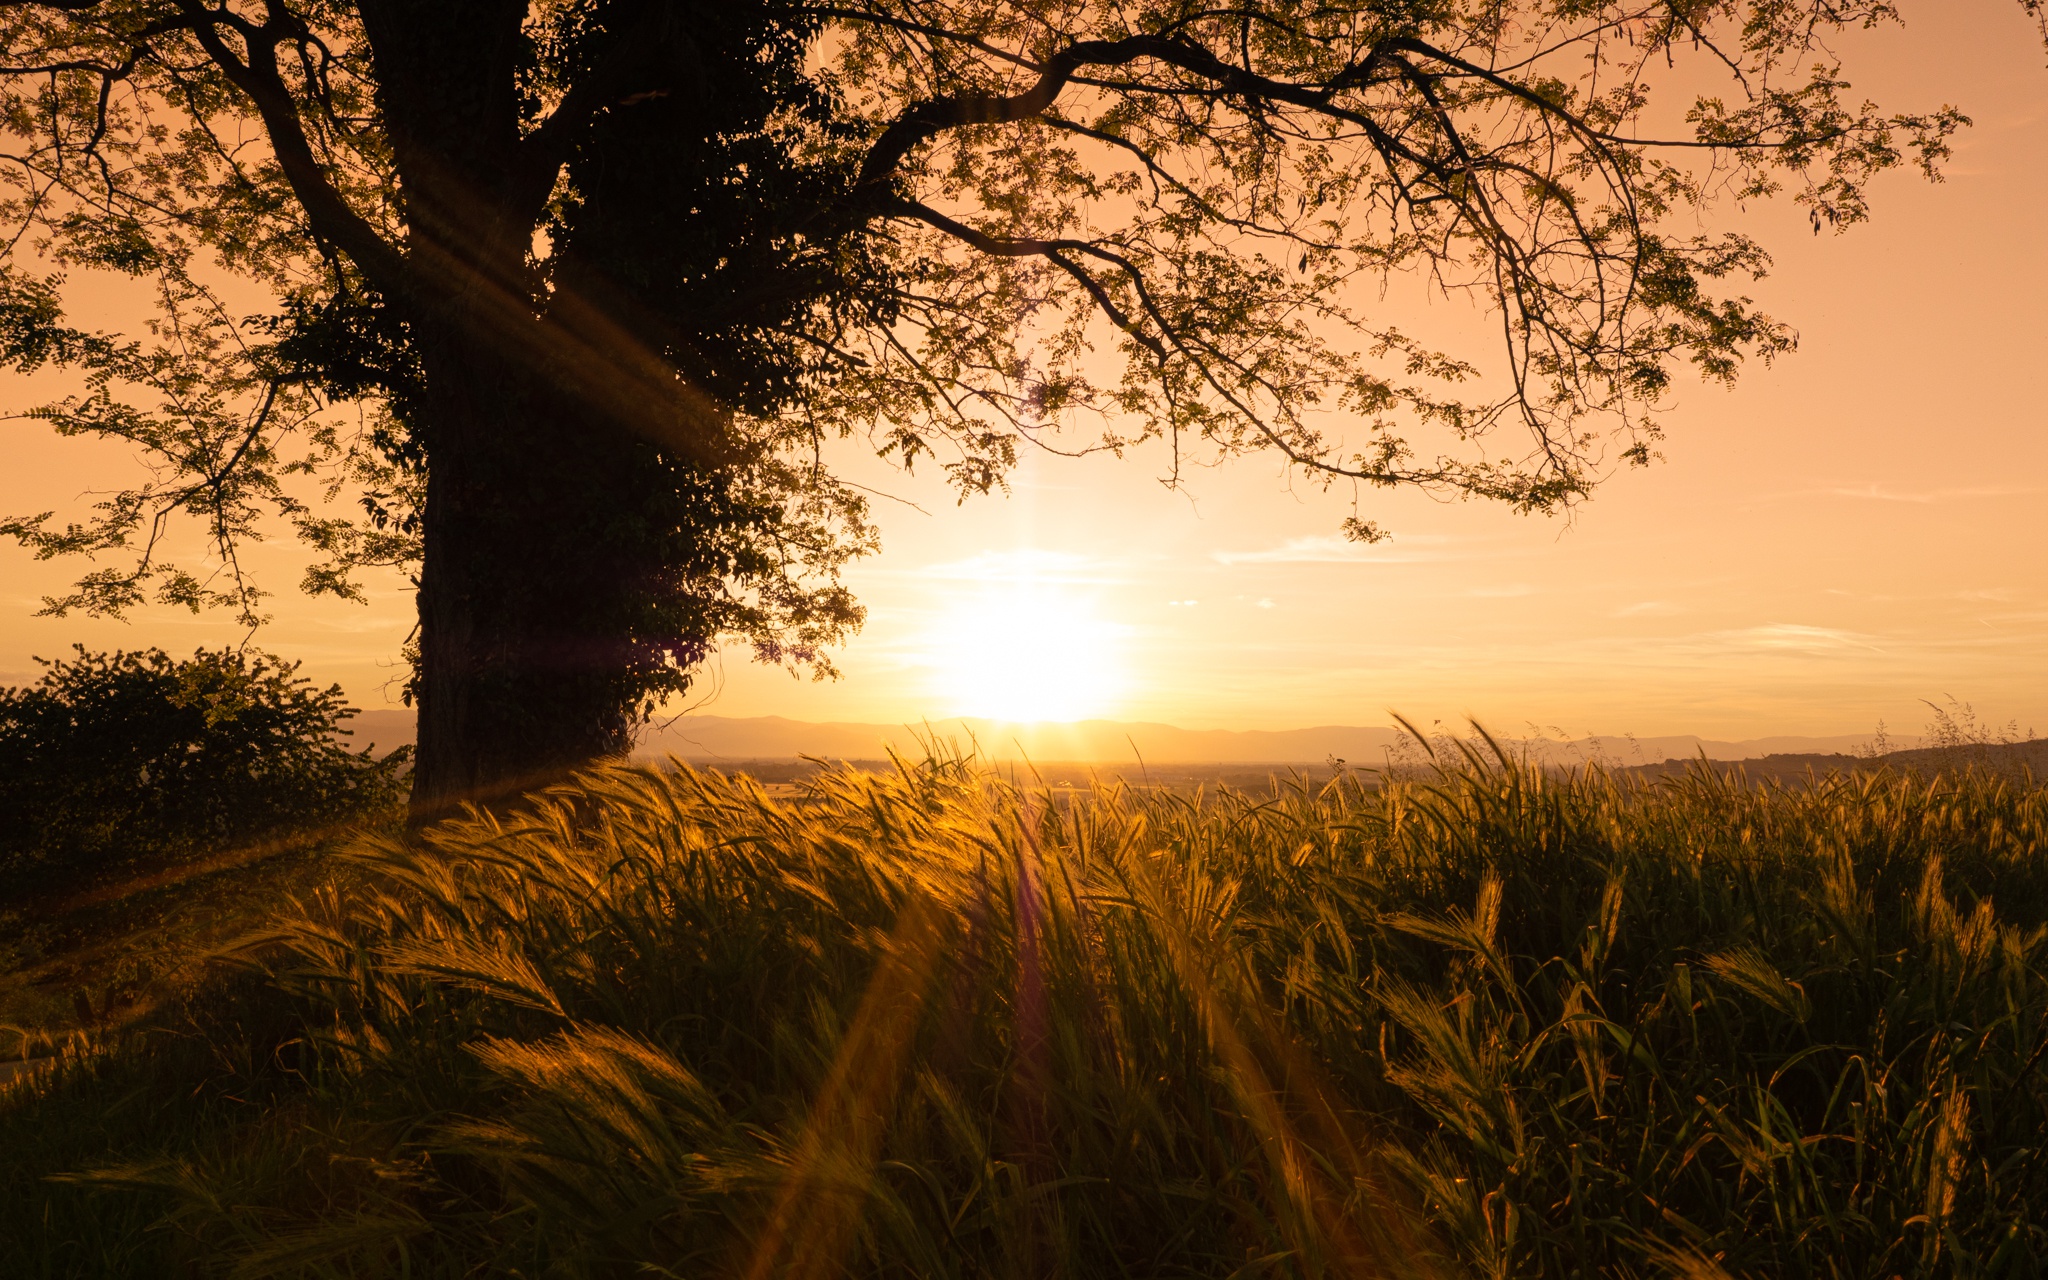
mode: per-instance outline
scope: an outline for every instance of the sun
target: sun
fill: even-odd
[[[938,693],[953,714],[1020,723],[1075,720],[1101,716],[1118,702],[1125,686],[1120,629],[1098,618],[1087,600],[1054,584],[1006,583],[988,586],[955,604],[931,632],[931,657]]]

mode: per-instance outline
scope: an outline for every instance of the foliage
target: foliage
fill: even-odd
[[[370,745],[352,753],[334,736],[352,714],[337,685],[318,690],[290,664],[251,650],[198,650],[190,660],[175,660],[161,650],[88,654],[81,646],[73,660],[44,661],[45,675],[33,686],[0,690],[0,866],[10,889],[84,880],[112,864],[147,856],[213,853],[264,837],[348,820],[397,800],[409,747],[374,759]]]
[[[116,561],[81,578],[69,594],[44,599],[43,615],[63,617],[74,610],[115,618],[144,603],[233,608],[244,626],[261,625],[264,588],[243,571],[240,551],[264,534],[266,521],[282,518],[327,558],[308,569],[304,589],[362,600],[358,574],[367,567],[412,565],[419,555],[416,521],[403,514],[418,503],[418,477],[393,460],[392,424],[384,417],[351,422],[319,395],[312,376],[291,349],[231,316],[221,298],[166,261],[157,281],[158,314],[146,343],[68,327],[54,282],[11,269],[0,270],[0,360],[29,372],[49,361],[86,370],[86,393],[30,409],[24,417],[48,423],[62,436],[96,436],[129,445],[152,474],[148,483],[101,498],[91,519],[52,527],[55,511],[0,520],[0,529],[45,560],[67,555]],[[161,554],[175,517],[183,513],[203,521],[206,549],[221,567],[202,576]],[[367,508],[363,523],[321,515],[291,484],[303,476],[330,501],[347,489]]]
[[[257,1274],[1237,1275],[2022,1276],[2047,1255],[2048,789],[1982,774],[1833,776],[1799,789],[1751,788],[1705,769],[1652,786],[1600,768],[1549,774],[1472,750],[1420,782],[1295,781],[1266,797],[1107,788],[1059,801],[952,759],[820,776],[788,802],[714,773],[606,768],[505,819],[476,816],[353,853],[368,890],[319,895],[247,952],[270,979],[224,992],[160,1050],[89,1054],[0,1101],[0,1141],[29,1156],[0,1182],[0,1255],[16,1273]],[[104,1105],[123,1095],[167,1100],[162,1110]]]

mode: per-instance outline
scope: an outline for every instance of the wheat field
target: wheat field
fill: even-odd
[[[61,1275],[960,1277],[1137,1276],[2039,1276],[2048,1243],[2048,791],[2022,776],[1861,773],[1761,788],[1706,770],[1651,783],[1596,767],[1543,772],[1473,739],[1406,780],[1292,778],[1262,795],[1104,786],[1056,794],[943,751],[885,773],[827,771],[790,796],[692,768],[600,768],[514,812],[353,843],[321,886],[221,957],[221,975],[151,1029],[71,1041],[66,1062],[0,1093],[0,1274]]]

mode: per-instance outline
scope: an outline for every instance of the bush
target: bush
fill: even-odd
[[[375,761],[368,748],[352,752],[337,740],[340,723],[354,715],[337,686],[315,689],[294,664],[251,650],[198,651],[190,660],[176,661],[160,649],[95,655],[78,646],[75,660],[39,660],[47,671],[33,687],[0,689],[0,887],[19,889],[83,875],[138,857],[188,854],[345,820],[398,799],[409,748]]]

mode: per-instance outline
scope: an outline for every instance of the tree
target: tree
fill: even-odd
[[[1853,100],[1825,41],[1843,28],[1896,20],[1884,0],[1386,0],[1026,5],[997,0],[536,0],[6,0],[1,6],[13,232],[0,333],[14,362],[66,361],[92,370],[91,393],[43,411],[60,428],[136,440],[165,464],[161,482],[116,496],[93,523],[52,529],[46,515],[6,526],[40,554],[137,549],[50,607],[117,610],[145,597],[255,607],[253,586],[152,560],[162,522],[181,512],[208,520],[224,564],[263,511],[282,511],[327,555],[309,585],[347,592],[353,566],[387,559],[418,564],[419,805],[497,790],[616,748],[722,637],[745,637],[768,659],[811,665],[860,618],[837,568],[873,544],[860,496],[819,460],[829,437],[861,433],[908,466],[935,461],[964,493],[999,488],[1020,447],[1117,450],[1164,438],[1172,458],[1269,450],[1328,484],[1432,487],[1549,511],[1581,499],[1613,463],[1652,457],[1658,400],[1682,365],[1721,380],[1793,339],[1732,289],[1769,263],[1749,238],[1697,231],[1700,207],[1790,189],[1820,228],[1860,221],[1872,175],[1911,162],[1932,176],[1962,118],[1953,108],[1899,116]],[[1497,359],[1436,352],[1356,307],[1366,285],[1403,272],[1485,299],[1502,325]],[[67,328],[57,268],[113,269],[157,280],[165,311],[149,343]],[[290,495],[294,470],[361,489],[363,520],[324,517]],[[219,296],[229,279],[260,283],[277,302],[258,322],[237,322]],[[1664,68],[1711,90],[1667,106],[1651,81]]]

